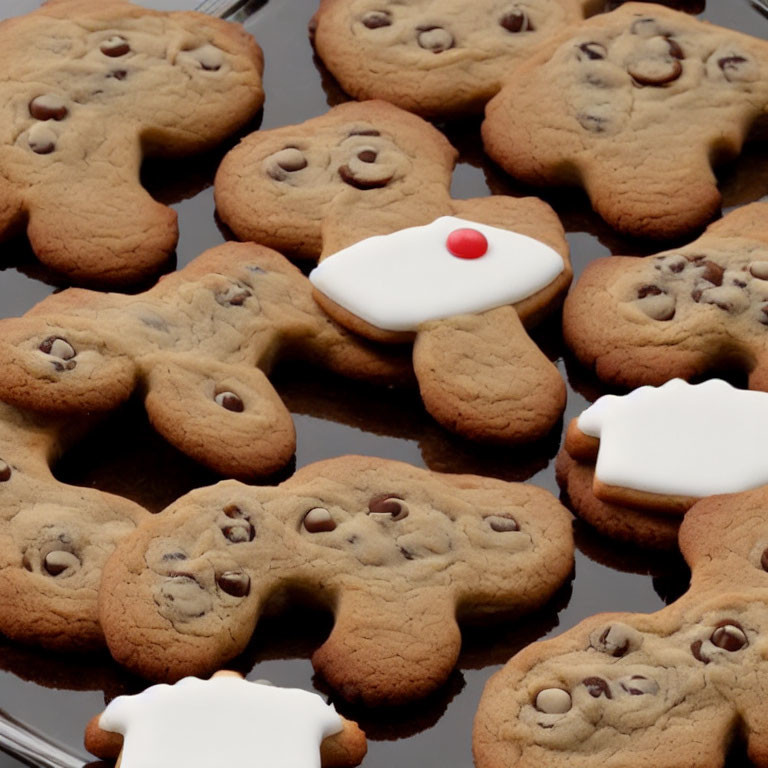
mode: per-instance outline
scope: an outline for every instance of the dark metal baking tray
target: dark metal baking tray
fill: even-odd
[[[546,608],[531,618],[466,629],[459,666],[445,687],[428,700],[401,709],[376,712],[360,710],[335,699],[340,712],[359,721],[370,737],[366,768],[420,765],[467,766],[471,765],[471,727],[485,680],[524,644],[563,631],[594,612],[611,610],[654,611],[685,590],[689,574],[679,558],[644,553],[610,543],[576,522],[577,553],[574,578]],[[294,368],[280,368],[274,380],[293,413],[299,434],[295,466],[347,453],[377,455],[445,471],[475,472],[518,481],[529,481],[557,493],[552,462],[561,440],[561,430],[535,445],[517,449],[495,449],[473,445],[446,433],[425,414],[416,393],[354,385],[320,372]],[[143,683],[126,675],[103,654],[68,658],[0,642],[0,708],[74,749],[81,750],[83,726],[112,696],[141,689]],[[219,479],[173,450],[152,432],[139,405],[132,404],[110,419],[64,457],[55,470],[62,481],[118,492],[157,510],[191,488]],[[346,98],[313,55],[306,29],[317,0],[269,0],[245,25],[265,49],[267,106],[249,130],[292,124],[319,114]],[[195,160],[147,163],[142,174],[152,194],[178,210],[181,234],[174,266],[180,267],[228,236],[215,217],[211,181],[224,149]],[[240,665],[252,677],[327,692],[314,676],[308,657],[330,628],[328,616],[301,613],[261,624]],[[653,244],[624,240],[609,230],[591,211],[585,195],[573,190],[554,190],[543,195],[559,212],[567,229],[576,273],[591,259],[611,252],[644,255],[657,248]],[[479,139],[479,119],[470,119],[442,127],[462,154],[452,185],[455,197],[532,193],[513,182],[484,158]],[[39,267],[22,239],[0,246],[0,316],[19,315],[61,285],[56,277]],[[768,147],[757,142],[748,145],[741,159],[719,170],[727,210],[768,195]],[[534,334],[568,380],[569,399],[563,425],[604,390],[565,353],[556,316]],[[745,0],[708,0],[701,18],[768,38],[768,19]],[[3,0],[0,17],[33,10],[38,0]],[[185,8],[185,0],[145,0],[144,4],[163,9]],[[738,744],[729,758],[729,768],[749,765]],[[22,765],[0,752],[0,768]]]

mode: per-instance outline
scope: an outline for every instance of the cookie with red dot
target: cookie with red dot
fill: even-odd
[[[186,155],[211,149],[251,119],[263,104],[262,80],[263,58],[259,46],[239,25],[193,12],[164,13],[133,5],[123,0],[51,0],[30,14],[0,23],[3,56],[5,128],[0,140],[0,236],[8,236],[25,227],[36,257],[74,282],[110,285],[134,283],[155,274],[173,252],[178,236],[175,211],[152,199],[140,183],[140,168],[145,157]]]
[[[311,277],[317,301],[338,323],[371,340],[387,343],[413,343],[413,362],[425,408],[441,425],[470,439],[512,443],[543,437],[561,417],[566,391],[559,373],[528,335],[527,329],[557,307],[572,275],[563,228],[551,208],[538,199],[500,196],[456,201],[449,194],[456,153],[441,133],[421,118],[382,101],[344,104],[304,123],[252,134],[226,156],[215,178],[217,211],[239,239],[260,241],[291,255],[321,260]]]

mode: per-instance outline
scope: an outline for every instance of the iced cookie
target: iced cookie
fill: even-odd
[[[347,103],[303,124],[252,134],[225,157],[216,177],[216,203],[221,216],[239,238],[263,242],[283,251],[325,260],[313,277],[318,301],[339,323],[370,339],[387,342],[414,341],[413,362],[425,407],[444,427],[472,439],[512,443],[541,437],[552,428],[564,408],[565,388],[559,373],[525,331],[558,303],[572,276],[563,229],[553,211],[539,199],[498,196],[469,200],[452,200],[449,187],[457,153],[428,122],[382,101]]]
[[[99,625],[96,598],[103,565],[119,540],[133,530],[149,513],[130,501],[92,489],[66,485],[53,478],[50,467],[66,443],[79,433],[72,422],[39,418],[0,403],[0,634],[15,640],[61,650],[85,649],[102,646],[104,641]]]
[[[500,89],[502,81],[513,67],[522,62],[546,41],[567,27],[583,19],[585,8],[596,11],[601,3],[593,0],[484,0],[470,4],[456,0],[323,0],[310,26],[317,53],[345,91],[357,99],[382,99],[423,116],[436,118],[480,112],[487,101]]]
[[[732,369],[748,373],[749,388],[768,392],[768,204],[756,203],[736,210],[710,226],[703,236],[687,246],[644,258],[616,257],[596,259],[589,264],[566,300],[563,322],[565,340],[579,360],[604,381],[631,388],[645,384],[660,384],[673,377],[688,379],[716,370]]]
[[[719,210],[721,199],[711,164],[737,156],[752,125],[768,108],[768,42],[709,24],[657,4],[629,3],[577,25],[511,73],[500,93],[487,104],[483,135],[486,150],[508,173],[531,184],[576,184],[584,187],[595,210],[615,229],[634,236],[668,238],[681,236],[703,227]]]
[[[171,443],[196,460],[222,474],[241,477],[270,474],[286,464],[295,450],[295,432],[290,415],[266,377],[277,359],[302,359],[354,378],[390,383],[409,378],[409,361],[396,352],[381,352],[335,325],[313,302],[309,281],[278,253],[254,244],[229,243],[207,251],[183,269],[167,276],[146,292],[128,296],[73,289],[49,297],[24,316],[0,321],[0,398],[19,406],[51,413],[82,414],[112,410],[138,390],[142,394],[151,423]]]
[[[49,0],[38,11],[0,23],[5,114],[0,143],[0,235],[11,235],[25,226],[33,249],[41,261],[76,281],[112,284],[133,282],[153,274],[174,250],[177,239],[176,212],[152,199],[139,183],[143,157],[182,155],[209,149],[246,123],[263,104],[261,51],[249,34],[236,25],[193,12],[161,13],[118,0]]]
[[[93,718],[86,729],[86,749],[102,759],[117,759],[121,768],[167,768],[172,765],[182,765],[186,768],[209,768],[214,765],[242,768],[257,765],[282,765],[302,768],[340,768],[359,765],[367,749],[365,736],[355,723],[338,715],[332,704],[326,704],[319,695],[299,689],[277,687],[263,681],[246,681],[238,673],[219,671],[209,680],[187,677],[173,685],[155,685],[138,694],[113,699],[101,715]]]
[[[653,546],[676,545],[676,530],[683,515],[700,497],[749,490],[768,483],[768,463],[761,448],[768,425],[768,393],[740,390],[717,378],[694,386],[676,378],[658,388],[645,386],[623,396],[604,395],[571,423],[558,464],[559,479],[579,514],[606,534]]]
[[[525,612],[544,604],[571,573],[573,550],[570,515],[550,493],[534,487],[470,475],[444,475],[383,459],[348,456],[311,464],[277,487],[249,487],[230,480],[186,495],[141,527],[110,560],[100,593],[101,617],[113,657],[133,671],[150,679],[174,680],[188,674],[209,674],[245,649],[265,605],[307,600],[334,613],[333,631],[312,657],[314,668],[345,698],[372,704],[396,704],[426,695],[446,681],[456,662],[462,641],[457,620],[505,611]]]
[[[768,766],[765,695],[768,688],[764,635],[768,622],[768,498],[765,487],[740,494],[713,497],[699,502],[687,513],[680,530],[680,547],[692,571],[691,587],[680,599],[655,614],[601,614],[590,618],[558,637],[526,647],[487,683],[474,723],[474,751],[477,768],[589,768],[597,764],[612,768],[638,768],[651,765],[661,768],[712,768],[723,765],[728,747],[737,736],[745,738],[749,758],[755,766]]]

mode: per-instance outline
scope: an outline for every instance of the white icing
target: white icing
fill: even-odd
[[[607,395],[600,398],[578,417],[578,427],[584,434],[601,439],[595,471],[597,478],[604,484],[658,494],[699,497],[747,490],[768,483],[768,454],[764,453],[768,432],[768,393],[740,390],[717,378],[694,386],[675,378],[660,387],[644,386],[624,396]]]
[[[230,768],[253,768],[258,765],[273,768],[320,768],[320,744],[324,738],[342,730],[342,721],[332,705],[326,704],[320,696],[298,689],[286,689],[228,676],[203,680],[187,677],[173,685],[155,685],[136,695],[118,697],[107,706],[99,721],[101,729],[124,734],[121,768],[168,768],[173,765],[188,768],[210,768],[215,765]]]
[[[467,313],[477,313],[522,300],[551,283],[565,269],[562,257],[548,245],[527,236],[499,228],[454,217],[442,217],[425,226],[402,229],[391,234],[365,239],[326,258],[310,275],[313,285],[330,299],[375,327],[393,331],[415,331],[422,322]],[[488,252],[478,259],[458,259],[447,250],[446,241],[451,231],[472,227],[488,239]]]

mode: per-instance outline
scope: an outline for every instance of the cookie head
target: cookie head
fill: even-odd
[[[303,255],[319,255],[321,248],[321,233],[325,220],[333,215],[340,217],[339,228],[361,227],[360,222],[350,220],[349,206],[369,210],[375,215],[378,209],[407,201],[429,189],[427,197],[436,195],[447,202],[451,174],[455,160],[455,152],[439,132],[426,123],[383,102],[346,103],[325,115],[298,125],[250,135],[225,157],[216,177],[216,205],[223,219],[241,239],[253,239]]]
[[[437,6],[427,0],[403,3],[392,0],[324,0],[314,18],[314,43],[321,58],[346,91],[358,99],[381,98],[424,116],[433,117],[479,112],[486,101],[496,93],[506,72],[567,25],[582,19],[582,3],[566,0],[485,0],[470,7],[456,0],[448,0]]]

